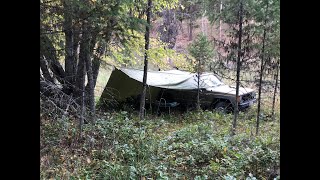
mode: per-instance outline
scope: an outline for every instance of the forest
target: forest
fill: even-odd
[[[243,179],[247,180],[260,179],[280,179],[280,0],[40,0],[40,179],[137,179],[141,180],[154,179]],[[162,101],[157,102],[158,108],[151,108],[150,83],[152,72],[176,72],[191,73],[195,75],[194,95],[190,96],[194,104],[186,106],[185,110],[167,109],[158,110]],[[108,87],[115,71],[123,69],[141,70],[141,78],[138,82],[138,95],[130,101],[118,102],[122,106],[115,108],[112,91]],[[202,95],[208,92],[202,86],[201,78],[210,73],[235,90],[230,101],[224,100],[204,108],[206,99]],[[242,89],[253,89],[255,102],[242,111],[244,99]],[[129,81],[120,80],[118,84],[125,84]],[[126,92],[132,93],[133,89],[127,87]],[[209,96],[217,100],[217,94]]]

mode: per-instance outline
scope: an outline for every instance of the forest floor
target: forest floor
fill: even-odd
[[[172,179],[226,179],[234,177],[238,179],[245,179],[251,176],[261,179],[279,176],[280,152],[280,127],[279,114],[277,110],[275,122],[268,116],[261,116],[259,135],[255,136],[255,106],[247,112],[239,114],[236,136],[230,137],[230,130],[233,117],[231,114],[222,114],[210,111],[167,114],[161,116],[147,115],[146,120],[140,121],[136,112],[129,113],[125,111],[100,113],[99,117],[95,125],[85,124],[83,130],[81,138],[79,138],[76,119],[57,119],[53,121],[43,117],[41,121],[41,146],[40,150],[41,162],[41,179]]]

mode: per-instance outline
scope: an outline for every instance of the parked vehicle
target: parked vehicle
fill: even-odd
[[[148,71],[147,76],[147,81],[146,108],[155,107],[152,109],[167,108],[180,108],[187,110],[195,108],[197,101],[198,82],[197,74],[189,72],[177,70],[171,70],[167,71]],[[256,100],[256,94],[255,90],[248,88],[239,88],[239,95],[236,99],[236,88],[225,84],[212,73],[202,73],[200,76],[200,106],[204,109],[216,109],[224,111],[232,111],[237,102],[239,106],[239,110],[244,110],[251,106]],[[134,109],[139,108],[140,100],[139,96],[142,90],[143,70],[123,68],[117,68],[115,67],[111,74],[104,91],[100,99],[100,105],[105,105],[107,109],[118,108],[124,105],[133,104]]]
[[[228,112],[233,111],[237,102],[240,112],[248,108],[253,105],[256,101],[256,94],[255,90],[249,88],[245,88],[239,87],[239,95],[236,99],[236,88],[232,86],[227,85],[222,82],[215,76],[212,73],[209,81],[205,83],[211,84],[213,86],[209,88],[200,88],[200,107],[203,109],[216,109],[222,111]],[[168,102],[178,102],[183,109],[192,109],[196,107],[197,99],[197,89],[187,90],[162,89],[162,91],[159,95],[159,98],[164,98]]]

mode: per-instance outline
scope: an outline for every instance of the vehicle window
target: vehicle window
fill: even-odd
[[[218,86],[223,84],[218,78],[213,75],[210,75],[205,81],[206,84],[212,87]]]

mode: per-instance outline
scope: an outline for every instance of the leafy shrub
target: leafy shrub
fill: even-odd
[[[251,132],[254,125],[254,119],[247,119],[249,115],[243,115],[239,121],[237,135],[229,137],[232,119],[232,115],[225,115],[206,111],[197,113],[191,112],[168,119],[157,118],[150,116],[145,121],[139,121],[138,117],[127,112],[105,113],[93,124],[85,124],[83,128],[82,137],[78,137],[76,121],[71,119],[61,119],[57,121],[43,121],[41,129],[41,179],[48,179],[53,177],[57,179],[165,179],[264,179],[279,177],[280,152],[279,133],[279,122],[261,122],[261,135],[255,138]]]

